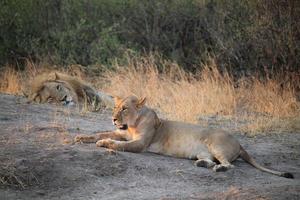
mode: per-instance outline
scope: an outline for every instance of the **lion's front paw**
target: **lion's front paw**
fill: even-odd
[[[96,147],[103,147],[113,149],[115,148],[115,143],[116,141],[109,138],[108,139],[104,139],[97,141],[96,145],[98,146]]]
[[[78,135],[74,138],[74,142],[77,143],[87,143],[94,142],[94,137],[89,135],[85,135],[81,134],[82,135]]]

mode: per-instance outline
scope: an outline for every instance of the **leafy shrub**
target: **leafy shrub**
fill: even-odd
[[[7,63],[20,64],[24,59],[29,57],[34,61],[45,61],[51,64],[59,64],[63,65],[74,64],[88,65],[97,64],[104,64],[108,66],[116,59],[122,59],[129,49],[142,55],[157,52],[166,58],[176,61],[187,70],[194,71],[202,63],[206,64],[211,57],[215,59],[220,69],[229,69],[238,74],[246,75],[254,71],[263,71],[267,68],[278,70],[298,70],[300,46],[299,29],[299,22],[300,2],[291,0],[282,1],[272,0],[233,0],[229,1],[221,0],[209,0],[205,1],[193,0],[158,0],[154,1],[140,0],[88,0],[2,0],[0,4],[0,65]]]

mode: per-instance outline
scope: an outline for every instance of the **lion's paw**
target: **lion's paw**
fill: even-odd
[[[228,170],[229,169],[234,168],[234,165],[228,164],[227,165],[219,164],[220,165],[215,165],[213,168],[214,171],[217,172],[223,172]]]
[[[74,142],[77,143],[84,143],[91,142],[92,139],[93,141],[94,137],[87,135],[78,135],[74,138]]]
[[[196,160],[194,164],[198,167],[210,168],[216,165],[216,163],[212,161],[204,160]]]
[[[101,147],[112,148],[114,144],[114,140],[113,140],[109,138],[107,139],[103,139],[96,142],[96,146],[99,147]]]

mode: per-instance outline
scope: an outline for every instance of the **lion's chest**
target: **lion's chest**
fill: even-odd
[[[140,138],[141,138],[141,136],[137,130],[135,129],[137,128],[134,128],[128,127],[128,131],[127,136],[129,140],[136,140]]]

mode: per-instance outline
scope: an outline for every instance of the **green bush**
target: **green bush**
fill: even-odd
[[[291,0],[280,1],[274,0],[183,0],[157,0],[153,1],[145,0],[18,0],[2,0],[0,4],[0,64],[11,63],[21,63],[26,58],[30,58],[34,61],[46,61],[50,63],[63,65],[74,64],[88,65],[97,64],[103,64],[108,66],[116,59],[124,59],[126,52],[131,50],[139,54],[147,54],[153,52],[157,52],[166,58],[174,60],[191,71],[207,62],[209,58],[213,57],[221,68],[233,69],[239,73],[246,73],[260,69],[270,68],[278,70],[298,70],[299,63],[300,38],[299,24],[300,2]]]

